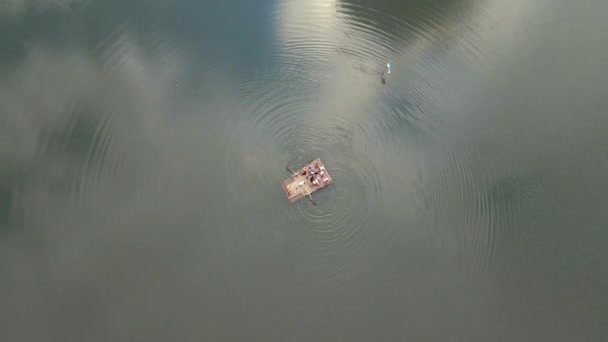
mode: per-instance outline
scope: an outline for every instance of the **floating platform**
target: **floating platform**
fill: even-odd
[[[298,170],[292,176],[281,183],[283,189],[288,200],[293,203],[307,196],[308,196],[312,199],[311,194],[327,186],[332,183],[332,179],[319,158],[318,158]],[[311,174],[309,170],[311,168],[317,172],[315,174]],[[303,169],[307,169],[304,175]],[[311,177],[315,177],[312,182]],[[315,167],[317,164],[318,168]]]

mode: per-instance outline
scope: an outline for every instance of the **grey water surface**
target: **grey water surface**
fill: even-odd
[[[608,28],[607,1],[525,0],[229,0],[6,0],[0,2],[0,335],[3,341],[604,341],[608,340]],[[289,204],[279,184],[290,175],[285,166],[296,168],[320,156],[335,183],[314,195],[316,206],[307,201]],[[381,83],[387,61],[393,68]]]

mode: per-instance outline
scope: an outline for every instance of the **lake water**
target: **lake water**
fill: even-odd
[[[608,1],[525,0],[283,0],[196,1],[192,0],[7,0],[0,5],[0,328],[9,341],[605,341],[608,335],[608,49]],[[289,172],[320,156],[334,180],[332,185],[313,195],[318,206],[304,200],[290,205],[279,184]]]

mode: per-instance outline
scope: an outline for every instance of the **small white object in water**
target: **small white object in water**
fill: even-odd
[[[387,73],[390,74],[391,72],[391,67],[390,62],[387,62]]]

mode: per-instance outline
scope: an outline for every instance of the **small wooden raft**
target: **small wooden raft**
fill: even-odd
[[[311,195],[312,193],[325,187],[332,183],[332,179],[319,158],[317,158],[296,172],[288,168],[293,173],[291,177],[283,181],[281,184],[288,200],[293,203],[307,196],[314,202]],[[308,168],[311,168],[317,173],[311,174]],[[311,177],[315,177],[312,182]],[[304,169],[306,170],[304,175]]]

